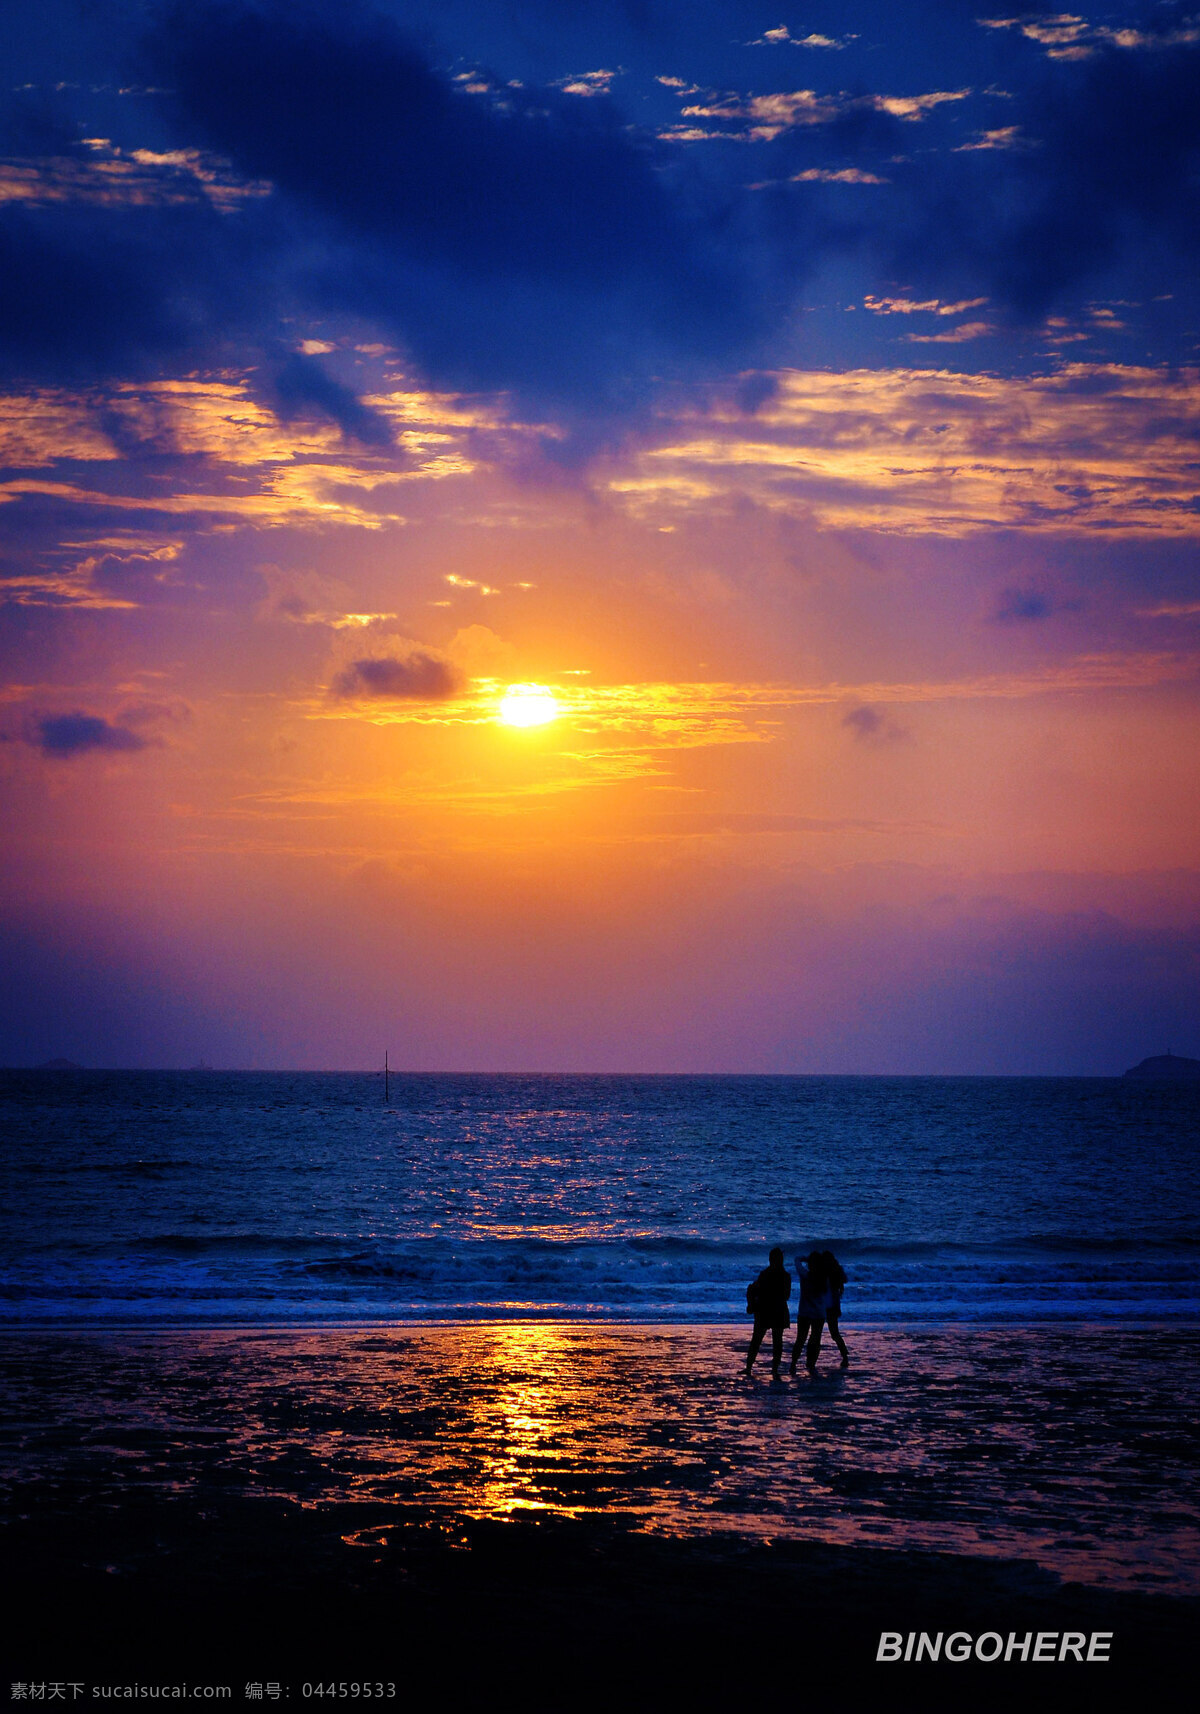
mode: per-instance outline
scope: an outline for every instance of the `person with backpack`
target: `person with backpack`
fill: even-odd
[[[779,1381],[784,1331],[790,1324],[788,1301],[791,1290],[791,1277],[783,1265],[783,1252],[778,1246],[769,1251],[768,1267],[761,1272],[747,1289],[747,1313],[754,1315],[754,1329],[746,1360],[745,1373],[748,1378],[766,1333],[770,1330],[772,1337],[772,1378]]]

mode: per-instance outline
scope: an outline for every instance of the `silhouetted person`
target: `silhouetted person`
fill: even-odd
[[[799,1281],[799,1298],[796,1332],[789,1372],[795,1374],[801,1349],[805,1350],[805,1363],[809,1373],[815,1372],[824,1325],[828,1320],[831,1333],[840,1352],[843,1367],[849,1364],[848,1351],[838,1325],[842,1292],[847,1277],[831,1251],[819,1252],[813,1250],[804,1263],[797,1258]]]
[[[791,1324],[788,1303],[791,1290],[791,1275],[784,1269],[782,1249],[775,1247],[769,1253],[769,1264],[751,1285],[748,1292],[748,1305],[754,1312],[754,1328],[746,1362],[746,1375],[749,1376],[766,1332],[770,1330],[772,1337],[772,1377],[779,1380],[783,1348],[783,1330]]]
[[[789,1370],[790,1374],[795,1375],[800,1354],[807,1341],[806,1364],[810,1372],[814,1369],[826,1310],[826,1303],[820,1253],[813,1250],[806,1259],[796,1258],[799,1291],[796,1330]]]
[[[839,1321],[842,1292],[846,1283],[846,1274],[831,1251],[821,1252],[825,1275],[827,1300],[826,1319],[830,1333],[840,1353],[842,1367],[849,1366],[848,1350],[839,1328]]]

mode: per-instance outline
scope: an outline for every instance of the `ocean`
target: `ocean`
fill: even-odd
[[[0,1073],[2,1164],[0,1320],[5,1326],[225,1326],[518,1319],[744,1324],[745,1286],[777,1242],[791,1259],[813,1247],[834,1249],[848,1274],[843,1325],[1196,1320],[1200,1315],[1200,1087],[1094,1079],[505,1075],[394,1075],[386,1106],[381,1076],[337,1073],[12,1071]]]

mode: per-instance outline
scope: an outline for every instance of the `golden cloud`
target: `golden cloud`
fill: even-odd
[[[760,96],[716,95],[681,108],[684,119],[740,123],[743,135],[751,142],[772,141],[787,130],[829,123],[847,112],[867,110],[881,111],[907,122],[919,122],[940,105],[965,99],[972,91],[964,89],[955,91],[937,91],[911,96],[829,94],[821,95],[812,90],[778,92]],[[678,140],[699,140],[729,136],[731,132],[675,127],[663,134]]]
[[[657,747],[674,748],[734,742],[759,742],[769,738],[774,716],[800,707],[903,704],[971,700],[1011,700],[1056,693],[1145,688],[1194,677],[1200,662],[1195,654],[1172,651],[1087,654],[1020,672],[987,674],[950,680],[788,683],[665,682],[606,685],[555,682],[550,687],[561,710],[558,729],[587,737],[626,734]],[[345,709],[313,697],[291,705],[304,718],[320,720],[365,719],[372,724],[491,725],[507,681],[476,676],[460,695],[440,703]],[[339,657],[361,646],[357,639],[340,642]]]
[[[169,206],[206,200],[222,212],[232,212],[249,199],[270,195],[273,187],[264,181],[241,181],[227,162],[195,150],[154,151],[141,149],[123,152],[106,139],[86,139],[89,155],[28,158],[0,158],[0,203],[18,203],[33,207],[75,202],[104,208]]]
[[[1195,444],[1200,425],[1200,371],[1068,363],[1047,376],[1015,377],[910,369],[780,373],[776,394],[748,420],[735,404],[664,420],[660,441],[608,475],[608,491],[641,515],[671,515],[683,508],[749,497],[766,507],[808,518],[821,527],[960,536],[986,530],[1036,528],[1039,532],[1193,536],[1200,532]]]

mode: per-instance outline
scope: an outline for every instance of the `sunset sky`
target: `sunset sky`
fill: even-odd
[[[3,11],[0,164],[0,809],[1,1063],[346,1067],[481,1070],[1110,1073],[1167,1048],[1200,1056],[1200,575],[1200,7],[1174,3],[990,14],[984,0],[767,0],[288,0],[288,4],[43,0]]]

